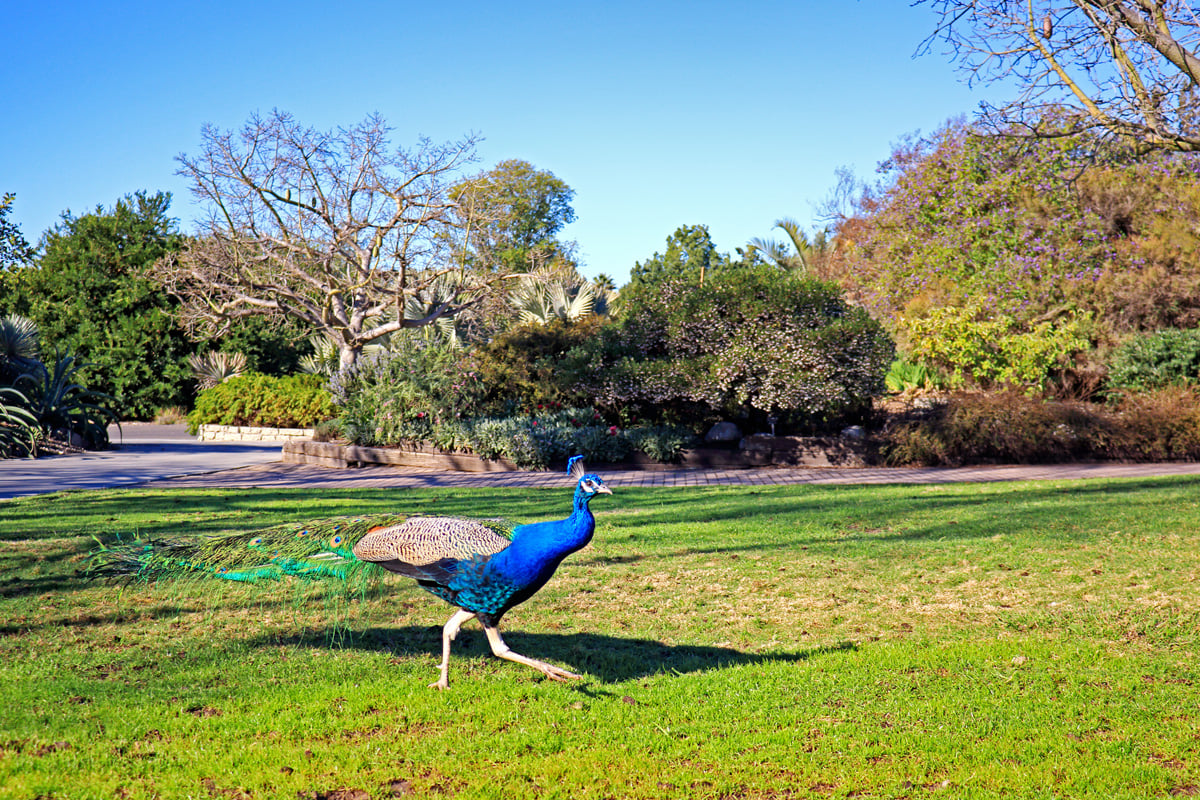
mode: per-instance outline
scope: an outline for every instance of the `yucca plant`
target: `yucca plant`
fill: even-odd
[[[12,387],[0,387],[0,458],[31,457],[36,454],[36,443],[39,432],[38,421],[30,407],[30,402],[24,394]]]
[[[247,362],[246,355],[239,353],[209,352],[202,354],[193,354],[188,356],[188,363],[198,383],[198,389],[203,390],[218,385],[228,378],[243,374],[246,370]]]

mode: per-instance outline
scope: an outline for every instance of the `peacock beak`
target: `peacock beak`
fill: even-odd
[[[597,487],[596,492],[598,494],[612,494],[612,490],[605,485],[602,484]]]

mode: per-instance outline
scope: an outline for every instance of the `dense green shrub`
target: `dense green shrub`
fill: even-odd
[[[294,428],[307,428],[336,417],[338,413],[322,376],[304,374],[282,377],[269,376],[258,373],[249,373],[231,378],[203,392],[198,396],[194,410],[188,416],[188,430],[194,435],[202,424]]]
[[[1191,385],[1200,381],[1200,329],[1180,330],[1166,329],[1150,333],[1132,336],[1113,352],[1110,361],[1109,385],[1115,388],[1138,390],[1156,389],[1171,385]]]
[[[561,366],[564,377],[575,381],[578,394],[593,398],[610,415],[699,427],[720,418],[735,418],[764,430],[768,416],[776,416],[781,430],[817,427],[841,421],[870,407],[871,398],[884,392],[883,379],[895,353],[890,337],[861,309],[846,304],[836,286],[767,266],[726,269],[701,284],[683,278],[632,291],[625,300],[628,310],[617,327],[602,330],[599,336],[568,354]]]
[[[434,426],[472,417],[478,408],[485,388],[475,373],[460,362],[463,353],[448,344],[415,336],[394,336],[389,348],[362,355],[351,369],[333,375],[329,385],[347,437],[358,444],[389,444],[427,440]]]
[[[1053,368],[1066,362],[1072,354],[1086,349],[1090,345],[1083,331],[1088,318],[1072,316],[1062,323],[1041,322],[1031,326],[1020,326],[1012,315],[987,311],[977,302],[960,307],[950,306],[931,310],[924,316],[910,321],[901,316],[901,325],[906,330],[908,355],[948,373],[952,386],[961,387],[971,382],[987,388],[998,386],[1026,386],[1040,388],[1044,386]]]
[[[882,433],[882,454],[889,465],[956,465],[989,463],[1039,463],[1108,459],[1133,461],[1200,460],[1200,396],[1195,389],[1175,387],[1147,393],[1123,395],[1111,405],[1037,399],[1019,391],[955,394],[920,417],[892,424]]]
[[[554,319],[547,324],[522,324],[500,334],[468,355],[464,363],[466,370],[475,374],[483,389],[477,409],[464,409],[469,414],[476,411],[493,414],[515,411],[529,411],[575,404],[585,404],[589,401],[580,395],[564,380],[560,365],[568,352],[596,337],[605,321],[594,316],[575,320]]]

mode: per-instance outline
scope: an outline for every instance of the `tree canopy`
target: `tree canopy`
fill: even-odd
[[[458,182],[450,189],[450,197],[457,205],[456,214],[473,253],[482,266],[512,270],[528,270],[543,266],[554,260],[571,260],[573,245],[557,240],[559,232],[576,218],[571,202],[575,193],[566,183],[547,170],[539,170],[525,160],[507,159],[491,169]]]
[[[441,245],[445,231],[456,223],[449,191],[457,172],[474,158],[474,137],[438,145],[424,138],[411,150],[391,148],[387,123],[376,114],[351,127],[324,132],[301,125],[290,115],[276,110],[266,117],[254,115],[237,134],[205,125],[199,154],[179,156],[180,171],[209,212],[200,232],[176,257],[164,259],[154,269],[155,278],[181,299],[188,323],[212,334],[224,331],[235,318],[276,314],[296,319],[314,333],[323,333],[338,345],[342,368],[353,363],[365,344],[400,329],[426,325],[478,299],[507,276],[504,272],[469,270]],[[410,300],[427,311],[416,319],[404,313]]]
[[[7,219],[15,200],[15,195],[11,193],[5,193],[0,199],[0,271],[26,262],[33,256],[33,251],[17,225]]]
[[[178,249],[181,241],[176,221],[169,216],[170,194],[139,192],[119,200],[111,210],[101,207],[80,216],[65,214],[61,222],[44,236],[41,255],[33,264],[15,272],[6,304],[35,321],[40,335],[42,356],[69,351],[83,364],[77,378],[92,389],[115,397],[122,418],[148,418],[160,407],[185,403],[184,389],[188,376],[183,360],[192,347],[175,318],[173,300],[144,276],[148,266]]]
[[[971,81],[1016,82],[1019,94],[1009,103],[987,109],[986,117],[995,128],[1009,134],[1047,136],[1093,131],[1131,140],[1146,148],[1186,151],[1200,151],[1200,56],[1200,18],[1194,4],[1185,0],[1028,0],[917,0],[932,7],[940,18],[936,29],[922,47],[926,51],[940,42],[947,46]],[[1069,109],[1066,126],[1045,112],[1062,107]]]
[[[667,238],[665,252],[656,254],[642,262],[637,262],[631,271],[631,288],[636,289],[645,286],[652,286],[677,277],[701,283],[710,273],[729,267],[732,263],[729,256],[718,252],[706,225],[682,225]]]

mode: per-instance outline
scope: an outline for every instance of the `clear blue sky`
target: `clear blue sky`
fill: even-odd
[[[67,210],[81,214],[138,190],[173,192],[172,211],[187,232],[197,211],[185,183],[175,174],[177,154],[198,152],[202,123],[237,129],[253,111],[289,110],[304,124],[324,129],[352,124],[377,111],[395,128],[393,144],[410,146],[421,134],[440,141],[481,133],[479,170],[518,157],[555,173],[574,189],[577,220],[563,234],[579,243],[586,275],[605,272],[624,282],[633,263],[663,249],[667,236],[681,224],[707,224],[719,249],[729,251],[756,236],[770,237],[774,220],[788,215],[812,228],[817,204],[831,191],[839,165],[868,177],[898,137],[918,129],[927,132],[954,116],[975,111],[983,95],[966,87],[945,55],[912,56],[934,22],[932,12],[902,0],[675,2],[391,2],[279,0],[198,3],[57,0],[10,4],[0,36],[6,75],[0,83],[0,191],[18,195],[11,217],[32,243]]]

